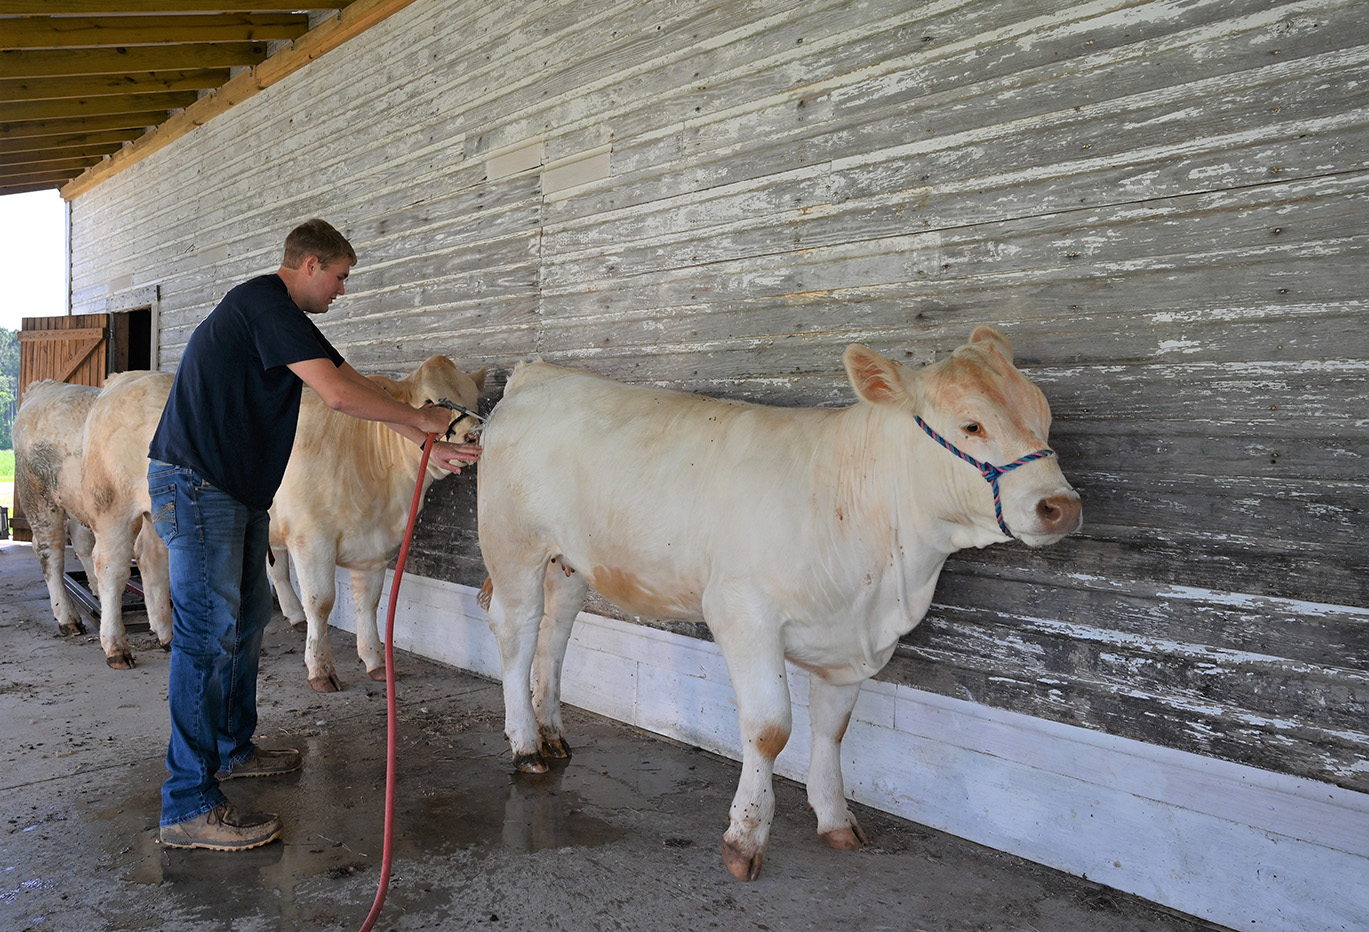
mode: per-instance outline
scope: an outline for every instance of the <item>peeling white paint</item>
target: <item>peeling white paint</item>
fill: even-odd
[[[1201,352],[1206,345],[1198,341],[1178,339],[1161,341],[1157,347],[1157,351],[1162,354],[1174,352],[1190,354]]]

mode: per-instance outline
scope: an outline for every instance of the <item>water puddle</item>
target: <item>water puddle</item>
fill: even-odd
[[[221,889],[265,888],[288,889],[304,877],[323,874],[338,878],[378,867],[383,846],[383,790],[359,795],[348,785],[319,801],[299,786],[293,793],[274,793],[275,799],[257,797],[253,808],[279,811],[286,826],[283,841],[245,852],[221,852],[165,848],[156,842],[155,813],[146,804],[101,810],[95,818],[115,822],[123,843],[113,860],[128,866],[123,879],[140,884],[173,883],[196,899]],[[527,854],[543,850],[604,845],[626,834],[626,830],[584,811],[588,803],[576,791],[563,787],[563,768],[541,775],[490,774],[486,780],[467,780],[429,788],[414,796],[419,781],[408,777],[396,803],[394,852],[396,859],[437,855],[459,849]]]
[[[468,848],[497,848],[507,852],[528,854],[547,849],[600,846],[623,836],[627,831],[585,812],[586,801],[575,791],[564,788],[561,768],[542,775],[506,775],[503,786],[466,786],[458,793],[424,799],[419,821],[423,832],[454,846]]]

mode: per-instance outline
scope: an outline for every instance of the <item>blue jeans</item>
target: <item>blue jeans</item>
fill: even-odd
[[[267,580],[268,512],[249,507],[212,485],[190,469],[152,461],[147,475],[155,530],[168,547],[173,619],[173,633],[168,686],[171,728],[166,764],[170,776],[162,786],[161,826],[176,824],[209,812],[225,801],[214,773],[246,760],[255,751],[251,740],[257,724],[256,692],[260,647],[271,614],[271,596]]]

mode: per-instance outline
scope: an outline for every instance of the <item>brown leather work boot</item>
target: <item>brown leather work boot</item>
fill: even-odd
[[[234,778],[268,776],[289,773],[299,769],[302,764],[302,755],[298,750],[289,748],[278,750],[268,750],[255,747],[252,756],[228,769],[221,769],[214,776],[220,781]]]
[[[227,801],[214,809],[196,818],[160,828],[160,840],[164,846],[180,848],[201,848],[226,851],[241,851],[261,846],[279,838],[282,832],[282,824],[274,813],[239,813]]]

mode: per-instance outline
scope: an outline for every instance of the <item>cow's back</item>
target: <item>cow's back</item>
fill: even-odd
[[[274,546],[290,547],[290,540],[327,539],[335,549],[329,558],[344,566],[368,565],[389,559],[401,542],[421,455],[419,447],[381,422],[357,418],[329,408],[313,390],[304,390],[291,456],[272,507],[271,538]],[[476,408],[484,377],[483,369],[474,376],[463,372],[446,356],[432,356],[401,380],[372,375],[367,377],[394,398],[406,404],[420,405],[428,399],[451,398],[471,409]],[[427,480],[432,481],[448,473],[430,462]]]
[[[417,447],[379,422],[359,419],[329,408],[312,390],[304,390],[291,456],[271,508],[271,544],[289,549],[291,539],[314,538],[331,542],[337,549],[328,553],[342,565],[349,565],[353,560],[372,561],[387,556],[394,533],[396,503],[407,503],[412,488]],[[379,380],[386,389],[388,380]]]
[[[148,449],[175,379],[172,374],[157,371],[137,370],[117,374],[109,379],[92,407],[85,426],[83,443],[85,463],[84,493],[85,506],[94,520],[99,521],[101,516],[117,514],[123,516],[146,512],[150,507],[147,483]]]
[[[721,576],[736,575],[789,586],[794,571],[774,572],[777,561],[797,561],[795,546],[826,530],[813,513],[821,506],[812,493],[817,438],[839,413],[831,410],[774,408],[620,383],[595,375],[539,362],[520,365],[483,433],[477,502],[482,550],[497,589],[500,567],[560,557],[601,593],[626,610],[648,617],[700,619],[705,588]]]
[[[697,496],[705,496],[711,504],[738,497],[750,500],[793,473],[796,454],[814,445],[808,439],[830,410],[776,408],[711,398],[657,388],[624,384],[596,375],[539,362],[520,365],[482,435],[481,492],[512,477],[544,487],[524,489],[540,503],[595,506],[582,516],[589,519],[613,509],[613,500],[631,499],[637,490],[651,490],[648,508],[659,509],[681,501],[697,518]]]
[[[13,425],[17,491],[21,502],[48,503],[74,513],[79,510],[82,442],[84,424],[99,391],[95,387],[44,380],[29,386]]]

